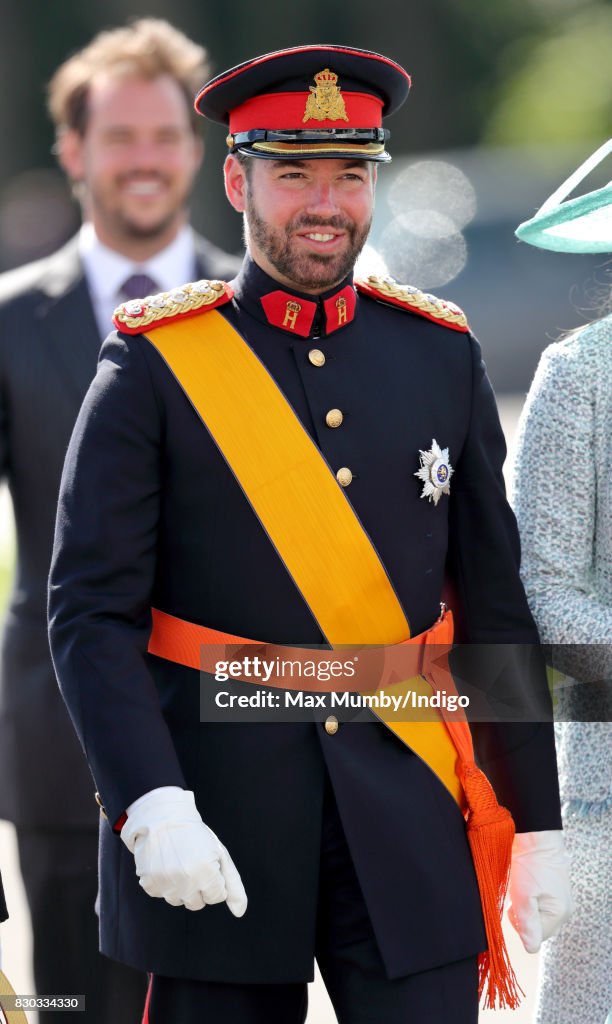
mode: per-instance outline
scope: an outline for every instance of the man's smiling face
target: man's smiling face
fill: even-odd
[[[365,161],[348,159],[284,160],[249,159],[248,168],[233,156],[226,161],[226,190],[234,208],[245,213],[247,242],[250,253],[259,266],[281,283],[314,294],[327,290],[344,279],[351,271],[369,233],[374,205],[375,166]]]

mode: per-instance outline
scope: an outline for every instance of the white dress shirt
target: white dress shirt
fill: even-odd
[[[100,241],[91,222],[82,224],[79,236],[79,251],[92,301],[101,339],[105,338],[113,328],[111,320],[113,311],[124,299],[120,289],[125,281],[134,274],[146,274],[154,280],[161,292],[194,280],[196,273],[196,254],[192,229],[187,225],[183,226],[171,243],[146,261],[137,264],[118,252],[109,248]]]

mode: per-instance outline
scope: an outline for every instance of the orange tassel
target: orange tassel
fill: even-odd
[[[485,775],[473,761],[460,761],[458,768],[467,803],[467,832],[480,892],[488,949],[479,955],[479,998],[485,990],[485,1008],[494,1009],[497,1002],[499,1007],[515,1009],[524,993],[518,983],[509,959],[501,924],[502,912],[508,884],[513,840],[515,829],[513,820],[508,810],[499,805],[491,785]]]
[[[479,999],[485,991],[485,1008],[517,1008],[524,993],[519,985],[509,959],[501,924],[503,908],[508,884],[515,827],[510,812],[499,804],[487,776],[476,766],[470,728],[466,718],[441,711],[458,755],[456,770],[464,791],[467,834],[479,887],[488,948],[479,957]],[[441,638],[439,631],[430,647],[424,650],[423,673],[435,691],[457,693],[448,660],[453,640],[453,614],[443,605],[439,623],[446,625],[446,636]]]

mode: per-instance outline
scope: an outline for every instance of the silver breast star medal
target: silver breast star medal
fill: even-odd
[[[433,500],[436,506],[441,496],[450,493],[450,479],[454,471],[449,462],[449,448],[441,449],[434,438],[431,449],[427,451],[419,450],[420,468],[414,475],[420,478],[424,485],[420,497],[423,498],[427,497],[429,501]]]

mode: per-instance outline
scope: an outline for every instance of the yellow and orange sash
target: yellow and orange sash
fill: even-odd
[[[216,443],[331,646],[400,644],[410,639],[410,626],[379,556],[335,476],[272,377],[242,337],[217,310],[209,310],[203,321],[173,320],[148,331],[146,336],[161,355]],[[515,982],[503,943],[500,915],[506,888],[514,824],[508,812],[498,806],[489,783],[475,764],[470,731],[466,721],[438,721],[385,722],[397,735],[431,767],[461,805],[463,788],[467,805],[468,831],[482,898],[489,949],[481,958],[481,987],[488,980],[488,1003],[516,1004]],[[428,679],[433,686],[454,686],[450,672],[435,662]],[[178,661],[158,639],[150,650]],[[412,679],[398,686],[417,688],[427,685]],[[445,639],[452,643],[452,629]]]

